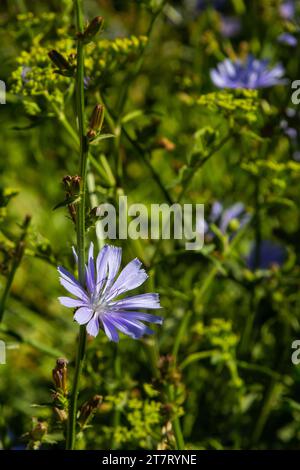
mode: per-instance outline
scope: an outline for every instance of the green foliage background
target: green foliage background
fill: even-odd
[[[115,241],[123,248],[123,264],[138,256],[151,274],[144,289],[160,293],[165,321],[153,337],[136,342],[124,336],[118,345],[111,344],[103,333],[90,342],[79,398],[80,405],[97,393],[103,396],[103,403],[87,427],[79,430],[78,448],[97,449],[176,448],[176,427],[180,422],[186,449],[271,449],[300,448],[300,368],[291,362],[292,342],[300,337],[299,312],[299,227],[300,165],[293,157],[295,149],[280,127],[287,107],[292,107],[290,81],[300,77],[299,46],[292,51],[276,42],[277,35],[287,30],[294,32],[296,24],[282,20],[278,12],[280,1],[228,1],[228,11],[242,21],[242,33],[231,41],[220,34],[220,14],[210,7],[199,15],[189,9],[186,2],[88,0],[84,2],[86,18],[102,15],[106,21],[103,34],[87,46],[86,75],[89,81],[86,93],[87,116],[97,102],[104,101],[106,111],[103,132],[115,136],[101,140],[91,149],[90,208],[104,202],[117,202],[119,195],[126,194],[130,203],[204,203],[207,215],[213,202],[219,200],[227,207],[241,200],[251,215],[251,222],[234,237],[217,232],[200,252],[185,251],[182,242],[142,240]],[[25,215],[32,217],[25,239],[25,252],[15,274],[0,329],[0,336],[7,344],[7,365],[0,365],[0,442],[3,448],[16,449],[32,440],[44,448],[64,448],[64,426],[53,411],[52,371],[57,357],[64,356],[69,360],[68,373],[72,376],[78,327],[72,320],[72,312],[59,305],[57,298],[62,292],[55,267],[60,264],[74,270],[71,248],[75,241],[74,227],[64,203],[52,210],[66,199],[62,178],[78,172],[78,155],[74,129],[74,79],[57,74],[47,54],[52,48],[72,58],[75,32],[71,0],[40,2],[25,0],[6,0],[0,3],[1,77],[7,84],[7,104],[0,107],[1,133],[0,261],[2,294],[17,259]],[[210,79],[209,70],[226,57],[249,52],[284,64],[289,84],[260,91],[217,91]],[[250,272],[245,261],[252,242],[267,239],[286,247],[287,256],[284,266]],[[48,432],[40,438],[29,433],[37,424],[32,418],[48,423]],[[96,242],[93,212],[89,217],[88,238]]]

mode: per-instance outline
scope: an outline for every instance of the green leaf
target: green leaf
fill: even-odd
[[[18,195],[19,191],[17,189],[11,188],[0,188],[0,207],[6,207],[12,198]]]
[[[113,134],[109,134],[109,133],[107,134],[102,134],[97,137],[91,141],[90,140],[90,145],[97,145],[103,140],[111,138],[115,138],[116,136]]]
[[[53,210],[55,210],[59,208],[67,206],[71,204],[75,204],[79,203],[80,199],[80,196],[75,195],[67,198],[63,201],[54,206]]]
[[[135,110],[128,113],[121,119],[121,123],[125,124],[126,123],[135,119],[138,117],[142,116],[144,114],[143,111],[144,110]]]

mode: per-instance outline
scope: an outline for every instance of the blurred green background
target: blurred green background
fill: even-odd
[[[200,252],[185,251],[183,242],[143,240],[116,241],[123,249],[123,265],[137,255],[150,273],[145,290],[160,293],[165,321],[152,337],[137,342],[125,337],[115,346],[102,334],[90,341],[79,400],[80,404],[99,393],[104,399],[90,427],[81,431],[78,448],[96,449],[177,448],[173,427],[180,422],[186,449],[299,448],[300,428],[300,367],[291,363],[292,342],[299,338],[299,191],[300,165],[297,159],[298,135],[292,140],[283,132],[283,121],[298,131],[298,108],[292,104],[290,82],[300,77],[299,44],[294,50],[277,42],[278,35],[286,31],[297,34],[297,19],[284,19],[280,13],[281,1],[225,1],[221,11],[212,1],[206,6],[198,2],[84,0],[86,20],[101,14],[106,22],[100,38],[86,46],[86,108],[88,117],[97,102],[104,102],[106,109],[103,133],[114,135],[91,148],[90,177],[90,209],[103,202],[117,202],[119,195],[126,194],[130,203],[160,203],[167,202],[204,203],[207,221],[213,203],[220,200],[226,209],[241,201],[252,220],[239,231],[238,220],[224,234],[215,226]],[[2,295],[16,260],[25,215],[32,216],[25,240],[25,251],[13,279],[0,332],[7,346],[7,363],[0,366],[0,441],[2,448],[19,449],[34,439],[30,432],[36,425],[32,417],[47,423],[48,431],[37,445],[47,449],[64,448],[64,426],[53,409],[52,371],[57,357],[64,356],[69,360],[69,375],[72,375],[78,327],[72,320],[72,313],[58,303],[57,296],[63,295],[56,269],[59,263],[74,271],[71,247],[75,242],[75,231],[66,207],[53,208],[66,199],[62,177],[78,173],[78,147],[71,130],[75,128],[73,79],[56,74],[47,53],[54,48],[72,59],[75,33],[72,0],[40,2],[21,0],[3,0],[0,7],[0,77],[7,85],[6,104],[0,106],[1,133],[0,262]],[[245,56],[248,52],[284,65],[288,84],[259,91],[220,91],[213,85],[208,72],[226,57]],[[246,259],[254,243],[262,245],[264,240],[271,241],[268,266],[252,269]],[[241,30],[233,37],[223,36],[222,16],[238,18]],[[88,239],[96,242],[94,214],[90,211]],[[284,255],[284,262],[276,259],[278,248]],[[293,108],[293,118],[287,118],[287,108]]]

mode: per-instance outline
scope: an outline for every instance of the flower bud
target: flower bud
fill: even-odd
[[[68,61],[64,58],[64,56],[55,50],[51,50],[48,54],[49,57],[54,64],[61,70],[65,70],[69,69],[70,65]]]
[[[88,422],[88,420],[92,418],[95,413],[100,407],[102,403],[103,399],[103,397],[99,395],[95,395],[88,401],[83,404],[80,411],[79,421],[82,427],[83,426]]]
[[[61,390],[66,396],[67,392],[67,366],[68,362],[67,360],[63,358],[58,358],[60,359],[57,359],[56,365],[52,372],[53,380],[57,389]]]
[[[52,62],[56,65],[58,69],[54,71],[61,75],[70,77],[73,76],[75,67],[70,64],[65,58],[64,56],[55,50],[51,50],[48,54],[48,55]]]
[[[102,16],[97,16],[91,21],[85,30],[82,37],[83,37],[83,41],[86,43],[90,42],[101,30],[103,25],[104,20]]]
[[[27,216],[26,214],[22,225],[23,229],[27,229],[30,223],[32,218],[31,215],[27,214]]]
[[[96,136],[99,131],[100,133],[103,124],[104,116],[104,106],[100,104],[96,105],[92,113],[92,115],[90,121],[89,129],[87,134],[88,138],[92,138]]]
[[[240,226],[240,221],[236,218],[232,219],[229,223],[229,230],[232,232],[237,232],[235,231],[239,230]]]

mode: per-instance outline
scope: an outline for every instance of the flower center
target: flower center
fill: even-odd
[[[108,308],[108,304],[104,299],[100,297],[99,299],[99,297],[93,301],[93,309],[96,315],[97,314],[99,316],[105,312]]]

